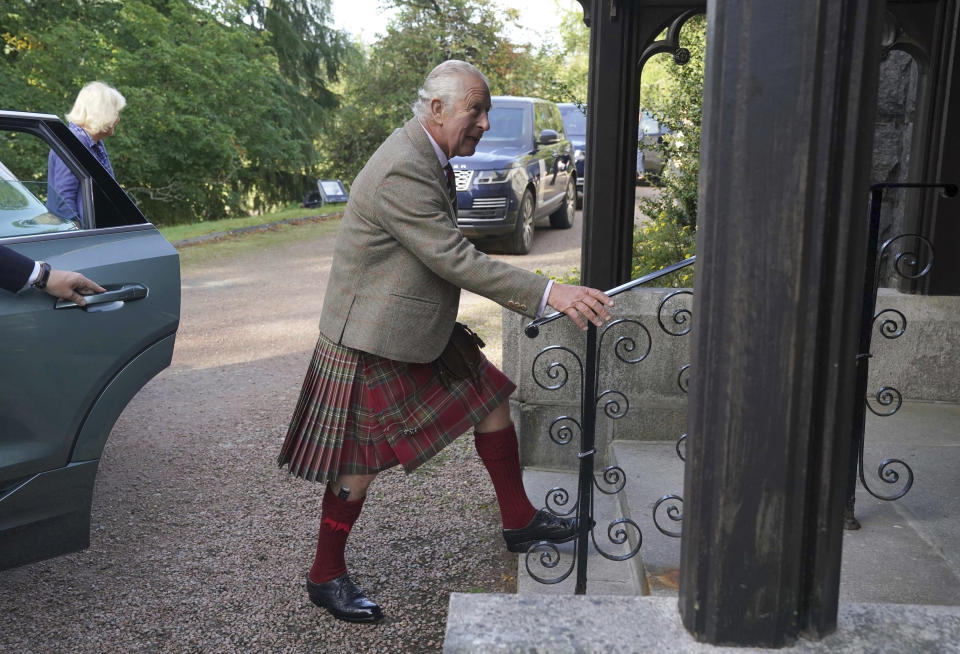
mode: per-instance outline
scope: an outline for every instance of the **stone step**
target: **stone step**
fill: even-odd
[[[558,545],[559,557],[552,553],[546,556],[539,550],[526,555],[518,555],[517,593],[521,595],[574,595],[576,581],[575,548],[572,542]],[[610,560],[599,554],[592,538],[588,545],[586,595],[629,596],[648,594],[639,554],[623,561]],[[578,481],[576,473],[541,470],[528,468],[524,472],[524,483],[531,501],[537,506],[548,506],[556,512],[570,511],[577,499]],[[614,556],[623,556],[629,553],[631,545],[629,541],[620,544],[612,543],[607,537],[607,525],[622,516],[618,498],[597,491],[594,487],[594,519],[597,524],[594,530],[596,542],[607,553]],[[552,581],[560,578],[569,573],[560,583],[541,583],[533,576]],[[563,502],[564,494],[549,493],[554,488],[564,489],[566,501],[558,505],[557,496]],[[544,567],[544,562],[553,567]]]
[[[844,532],[840,595],[841,601],[960,605],[960,512],[954,501],[960,494],[960,409],[957,405],[909,402],[892,418],[868,417],[865,451],[867,481],[876,492],[890,492],[877,475],[877,468],[885,458],[900,458],[912,467],[916,479],[909,493],[900,500],[889,502],[877,499],[858,484],[856,512],[863,528]],[[604,550],[621,555],[637,545],[636,530],[629,530],[630,542],[614,549],[606,539],[606,525],[622,516],[636,522],[642,538],[640,552],[628,561],[611,561],[599,555],[591,543],[587,566],[587,595],[677,595],[681,540],[664,535],[657,526],[679,532],[681,523],[671,519],[667,510],[672,503],[663,504],[654,520],[654,509],[661,497],[671,494],[682,496],[684,466],[673,441],[616,440],[610,446],[607,463],[620,467],[626,480],[622,491],[612,496],[595,491],[595,534]],[[559,509],[569,510],[576,496],[577,478],[573,473],[526,469],[525,480],[532,500],[542,506],[550,488],[563,487],[571,500]],[[528,557],[520,556],[517,591],[522,594],[572,594],[577,571],[557,585],[542,584],[533,579],[527,567]],[[548,571],[551,580],[573,567],[573,544],[560,545],[560,560]],[[533,556],[529,560],[531,570],[540,577],[547,575]]]
[[[779,654],[898,654],[906,652],[940,654],[956,654],[960,649],[960,607],[898,604],[840,603],[837,631],[818,641],[802,639],[781,649],[713,646],[695,641],[682,625],[675,598],[663,597],[531,596],[453,593],[450,598],[443,654],[638,654],[746,654],[768,652]]]
[[[681,532],[682,520],[673,520],[671,507],[677,508],[682,516],[682,503],[665,500],[657,510],[655,520],[654,511],[660,498],[670,495],[682,497],[684,464],[677,454],[676,442],[615,441],[611,444],[609,462],[623,470],[627,482],[618,497],[623,515],[633,520],[640,528],[643,538],[640,555],[651,595],[675,595],[678,587],[680,552],[680,538],[666,535],[657,525],[665,531],[677,534]]]

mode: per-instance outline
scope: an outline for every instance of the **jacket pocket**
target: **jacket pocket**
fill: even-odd
[[[436,310],[441,305],[439,301],[427,299],[399,293],[390,293],[390,298],[408,306],[419,306],[424,309]]]

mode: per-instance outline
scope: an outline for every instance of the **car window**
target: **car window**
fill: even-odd
[[[525,108],[521,107],[500,107],[494,106],[489,113],[490,130],[483,135],[480,145],[495,145],[499,146],[508,145],[518,147],[529,147],[533,140],[528,121],[524,119]]]
[[[6,237],[79,230],[81,223],[78,213],[68,209],[67,204],[52,188],[48,190],[46,172],[49,147],[43,139],[28,133],[11,131],[3,133],[3,147],[0,153],[0,237]]]
[[[55,135],[45,139],[36,124],[8,125],[0,129],[0,239],[4,238],[146,223],[142,214],[88,150],[63,124],[51,125]],[[52,179],[50,174],[55,157],[58,165]]]
[[[535,105],[536,119],[535,132],[539,135],[542,130],[547,129],[557,130],[552,123],[551,116],[549,112],[549,105],[538,101]]]
[[[581,110],[574,106],[562,112],[561,115],[565,131],[568,136],[586,136],[586,116]]]
[[[556,131],[561,135],[565,134],[565,130],[558,107],[554,104],[544,104],[548,124],[551,126],[548,128]]]

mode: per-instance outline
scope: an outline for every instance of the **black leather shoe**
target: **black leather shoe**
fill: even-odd
[[[314,583],[308,577],[306,583],[309,596],[312,602],[319,607],[324,608],[336,618],[347,621],[364,623],[377,622],[384,616],[378,605],[367,598],[362,590],[353,583],[346,573],[329,581],[320,584]]]
[[[562,543],[574,539],[577,535],[577,519],[559,517],[544,509],[539,509],[529,524],[525,527],[517,529],[504,529],[503,534],[509,552],[525,552],[534,544],[541,541],[547,541],[555,543]]]

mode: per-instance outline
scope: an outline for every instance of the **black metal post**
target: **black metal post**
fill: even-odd
[[[869,373],[869,363],[875,319],[880,275],[881,256],[879,240],[883,193],[885,188],[909,188],[929,190],[940,189],[942,198],[951,198],[957,195],[958,190],[956,184],[903,182],[899,183],[878,183],[871,186],[871,205],[868,238],[868,247],[863,286],[859,345],[857,357],[857,379],[854,392],[855,412],[851,438],[847,485],[847,497],[844,518],[844,527],[849,530],[859,529],[860,525],[855,516],[855,495],[858,476],[862,478],[863,458],[867,407],[866,396]],[[892,495],[881,495],[867,488],[870,493],[879,499],[890,500],[898,499],[906,493],[912,483],[912,472],[910,472],[910,482],[899,492]],[[920,253],[915,253],[918,268],[927,270],[912,277],[921,279],[932,264],[932,259],[924,266]],[[886,247],[897,238],[886,241]],[[908,470],[905,463],[898,461]],[[927,255],[933,256],[932,249]]]
[[[595,450],[595,443],[597,376],[597,330],[593,324],[588,324],[586,343],[585,371],[583,382],[581,411],[582,431],[579,458],[578,509],[579,531],[577,542],[577,573],[575,594],[586,594],[589,534],[594,525],[593,516],[593,470]]]
[[[866,413],[865,397],[868,380],[871,339],[877,295],[877,254],[883,191],[881,185],[874,185],[871,189],[871,198],[867,254],[864,279],[859,342],[857,358],[857,376],[854,394],[855,403],[853,429],[850,441],[846,503],[844,515],[844,528],[850,530],[860,529],[860,525],[855,516],[855,495],[859,464],[859,454],[864,442]]]

